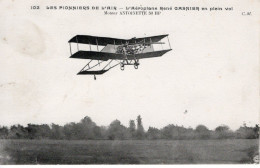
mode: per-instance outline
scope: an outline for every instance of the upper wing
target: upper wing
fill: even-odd
[[[119,45],[127,43],[125,42],[131,43],[148,42],[158,42],[165,37],[169,36],[168,35],[167,33],[166,35],[162,35],[146,37],[141,38],[123,39],[114,38],[106,37],[101,37],[85,35],[77,35],[73,37],[73,38],[68,41],[70,44],[71,42],[78,43],[86,44],[97,45],[102,45],[104,46],[108,44],[112,44]]]
[[[113,38],[107,37],[100,37],[85,35],[77,35],[75,36],[71,39],[69,40],[69,44],[70,42],[86,44],[97,45],[102,45],[104,46],[108,44],[112,44],[119,45],[125,43],[126,40],[124,39]]]
[[[162,39],[168,36],[168,34],[163,35],[153,36],[148,37],[138,38],[133,38],[127,41],[130,43],[134,43],[145,42],[158,42]]]

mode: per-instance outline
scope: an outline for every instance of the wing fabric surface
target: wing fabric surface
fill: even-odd
[[[141,38],[123,39],[114,38],[106,37],[100,37],[85,35],[77,35],[68,41],[70,43],[74,42],[73,43],[89,44],[94,45],[100,45],[104,46],[108,44],[112,44],[119,45],[127,43],[125,42],[131,43],[148,42],[158,42],[165,37],[169,36],[167,35],[162,35],[147,37]]]
[[[136,59],[134,58],[138,59],[142,59],[155,57],[159,57],[163,55],[172,49],[167,49],[169,50],[165,50],[150,52],[142,53],[134,55],[130,55],[126,56],[129,57],[127,58],[131,60],[132,59]]]
[[[97,71],[81,71],[77,74],[80,75],[99,75],[103,74],[109,70],[99,70]]]
[[[69,58],[89,59],[96,60],[102,60],[106,61],[110,59],[113,59],[120,60],[125,58],[123,54],[109,53],[100,52],[94,51],[79,51],[75,53]]]
[[[106,61],[110,59],[119,60],[124,60],[125,58],[126,57],[122,54],[110,53],[99,52],[93,51],[78,51],[69,58],[73,58],[86,59],[98,60],[102,60]],[[168,50],[157,51],[151,52],[142,53],[134,55],[127,55],[127,59],[131,60],[138,59],[150,58],[155,57],[159,57],[171,50],[172,49],[168,49]]]
[[[100,37],[85,35],[78,35],[74,36],[71,40],[68,41],[70,42],[86,44],[98,45],[102,45],[104,46],[108,44],[113,44],[118,45],[122,44],[125,40],[125,39],[112,38],[106,37]]]
[[[140,38],[133,38],[128,40],[129,43],[133,43],[146,42],[158,42],[162,39],[168,36],[167,34],[165,35],[161,35],[148,37]]]

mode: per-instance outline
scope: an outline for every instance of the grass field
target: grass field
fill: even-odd
[[[139,140],[111,141],[107,140],[87,141],[76,141],[54,140],[0,140],[0,164],[198,164],[215,163],[213,164],[226,163],[251,163],[254,156],[258,150],[258,140],[173,140],[155,140],[157,141]]]

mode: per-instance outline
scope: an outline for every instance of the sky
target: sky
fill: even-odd
[[[175,124],[194,128],[200,124],[206,125],[209,129],[213,129],[222,124],[228,125],[232,129],[236,129],[244,123],[250,126],[259,123],[259,24],[257,7],[260,3],[256,1],[244,2],[239,2],[231,0],[227,2],[222,0],[183,2],[185,1],[126,1],[122,3],[110,0],[104,1],[77,1],[59,0],[55,1],[45,0],[39,1],[32,0],[24,2],[0,1],[0,18],[1,22],[0,33],[0,125],[20,124],[25,125],[29,123],[41,124],[45,123],[49,124],[54,123],[62,125],[71,122],[78,122],[87,115],[98,125],[109,125],[113,120],[118,119],[127,127],[130,119],[135,119],[141,114],[145,130],[150,126],[161,128],[169,124]],[[86,60],[70,59],[70,52],[68,42],[76,34],[121,38],[144,37],[165,34],[169,34],[172,50],[162,57],[140,60],[140,65],[138,71],[128,65],[123,72],[117,67],[93,80],[93,76],[76,75],[87,62]],[[86,11],[46,10],[45,6],[58,5],[83,5],[91,6],[115,6],[123,8],[127,6],[189,6],[222,7],[223,11],[165,11],[157,16],[105,16],[102,11]],[[241,16],[243,11],[252,11],[253,16]],[[40,5],[40,10],[31,10],[30,5]],[[233,7],[233,11],[225,11],[224,7]]]

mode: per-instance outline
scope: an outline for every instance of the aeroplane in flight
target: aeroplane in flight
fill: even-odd
[[[124,70],[126,65],[133,65],[136,70],[140,64],[139,60],[147,58],[159,57],[172,50],[169,40],[168,35],[162,35],[146,37],[141,38],[121,39],[116,38],[102,37],[86,35],[77,35],[68,41],[70,46],[70,51],[71,55],[70,58],[86,59],[90,60],[81,70],[77,75],[94,75],[94,79],[96,80],[96,75],[100,75],[115,67],[120,64],[120,70]],[[168,48],[163,50],[163,45],[166,43],[161,41],[167,37],[168,41]],[[74,53],[72,53],[72,43],[76,43],[77,47],[77,51]],[[161,45],[162,48],[156,51],[154,47],[156,45]],[[101,66],[105,62],[108,62],[102,67],[97,70],[93,69]],[[79,45],[85,45],[85,49],[79,49]],[[94,65],[93,62],[97,62]],[[86,49],[87,45],[88,49]]]

